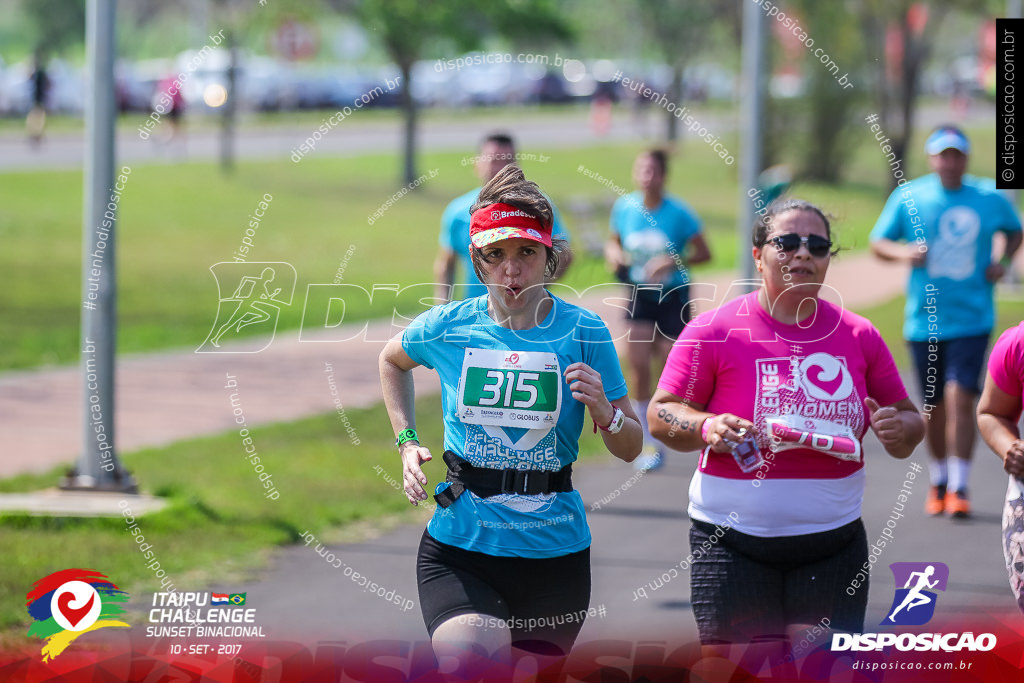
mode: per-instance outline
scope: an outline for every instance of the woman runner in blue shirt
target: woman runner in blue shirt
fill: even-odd
[[[483,649],[496,660],[508,660],[512,647],[555,656],[568,653],[581,628],[590,601],[590,535],[581,498],[571,483],[571,463],[576,459],[586,411],[612,454],[629,463],[640,453],[642,436],[608,329],[596,314],[553,296],[543,285],[556,271],[564,243],[551,237],[552,207],[535,183],[526,180],[519,166],[509,165],[485,185],[472,209],[470,253],[476,274],[488,287],[488,294],[431,308],[387,344],[379,359],[383,393],[402,459],[405,494],[413,505],[427,499],[427,479],[420,466],[434,457],[415,435],[413,368],[420,364],[437,371],[441,379],[447,480],[435,486],[436,510],[421,539],[416,570],[422,613],[437,659],[452,656],[464,660]]]

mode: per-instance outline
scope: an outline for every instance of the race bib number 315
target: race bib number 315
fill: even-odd
[[[488,349],[466,349],[458,395],[459,418],[465,423],[526,428],[549,428],[557,421],[560,405],[562,380],[557,355],[549,352],[519,352]]]

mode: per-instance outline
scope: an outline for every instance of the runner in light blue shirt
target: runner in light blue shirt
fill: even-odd
[[[686,202],[665,192],[668,169],[668,155],[663,149],[652,149],[639,154],[633,165],[633,180],[638,190],[615,201],[610,217],[611,233],[605,247],[606,264],[627,287],[631,305],[626,315],[629,340],[627,358],[630,368],[630,395],[644,431],[645,450],[633,465],[639,470],[658,469],[663,463],[665,447],[650,436],[646,416],[648,403],[652,395],[652,378],[660,374],[670,349],[690,318],[689,291],[690,267],[710,260],[711,254],[703,235],[699,218]]]
[[[512,164],[499,172],[481,191],[471,219],[472,265],[489,290],[485,295],[432,308],[415,319],[405,332],[390,341],[379,358],[383,393],[402,459],[405,494],[413,505],[427,499],[428,482],[421,465],[435,457],[415,432],[413,369],[420,364],[436,371],[441,379],[446,479],[433,487],[437,508],[423,535],[418,552],[417,573],[422,613],[436,656],[470,657],[475,646],[500,659],[508,657],[510,646],[549,654],[568,653],[582,626],[590,600],[590,534],[581,497],[573,486],[572,471],[587,413],[611,454],[630,463],[640,452],[642,437],[608,329],[596,314],[552,296],[543,285],[557,267],[562,243],[551,240],[552,210],[549,200]]]
[[[967,137],[955,126],[939,126],[924,143],[933,173],[909,182],[902,178],[889,198],[871,234],[871,250],[882,259],[911,265],[905,312],[904,334],[913,356],[927,419],[927,441],[931,457],[931,489],[925,504],[926,514],[968,517],[971,510],[967,494],[970,464],[975,436],[974,400],[980,392],[979,381],[988,341],[995,323],[994,284],[1004,275],[1022,241],[1021,223],[1013,207],[995,188],[992,181],[965,175],[970,147]],[[1006,238],[1001,258],[992,258],[994,233],[1003,232]],[[947,444],[946,434],[955,434],[955,442]],[[957,456],[947,462],[947,448]]]

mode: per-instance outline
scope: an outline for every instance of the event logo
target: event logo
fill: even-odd
[[[924,625],[934,616],[937,595],[933,590],[945,591],[949,575],[949,569],[946,564],[937,562],[897,562],[890,565],[897,586],[891,608],[881,624],[914,625]]]
[[[292,265],[284,262],[220,262],[210,267],[218,286],[218,309],[214,323],[205,341],[196,349],[196,353],[256,353],[268,347],[273,340],[282,307],[291,305],[297,278],[297,273]],[[220,347],[222,343],[239,337],[247,327],[246,334],[269,335],[269,339],[257,341],[259,348],[228,351]]]
[[[852,378],[842,361],[827,353],[819,352],[809,355],[800,365],[800,375],[803,387],[807,395],[818,400],[837,401],[847,399],[853,390],[853,383]]]
[[[35,582],[33,588],[27,595],[26,605],[28,613],[34,620],[28,631],[28,635],[45,639],[41,652],[44,663],[58,656],[76,639],[85,633],[107,627],[131,627],[126,623],[114,618],[123,613],[123,604],[130,597],[102,574],[88,569],[72,568],[53,573]]]

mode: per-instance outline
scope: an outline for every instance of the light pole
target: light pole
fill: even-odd
[[[114,79],[115,23],[116,0],[88,0],[86,18],[86,48],[88,87],[85,111],[86,140],[83,195],[83,246],[81,340],[81,363],[83,378],[84,416],[82,449],[75,468],[61,484],[61,488],[112,491],[136,491],[135,482],[119,462],[115,452],[115,387],[114,380],[116,335],[115,322],[116,309],[115,250],[117,203],[113,198],[115,182],[114,163],[115,107]]]
[[[765,85],[767,80],[765,72],[765,27],[766,15],[756,3],[744,2],[743,8],[741,105],[740,140],[740,167],[739,207],[737,219],[737,231],[739,254],[738,266],[740,278],[753,279],[755,274],[750,242],[750,232],[755,216],[754,206],[748,191],[758,189],[758,178],[762,168],[762,125],[764,114]]]

